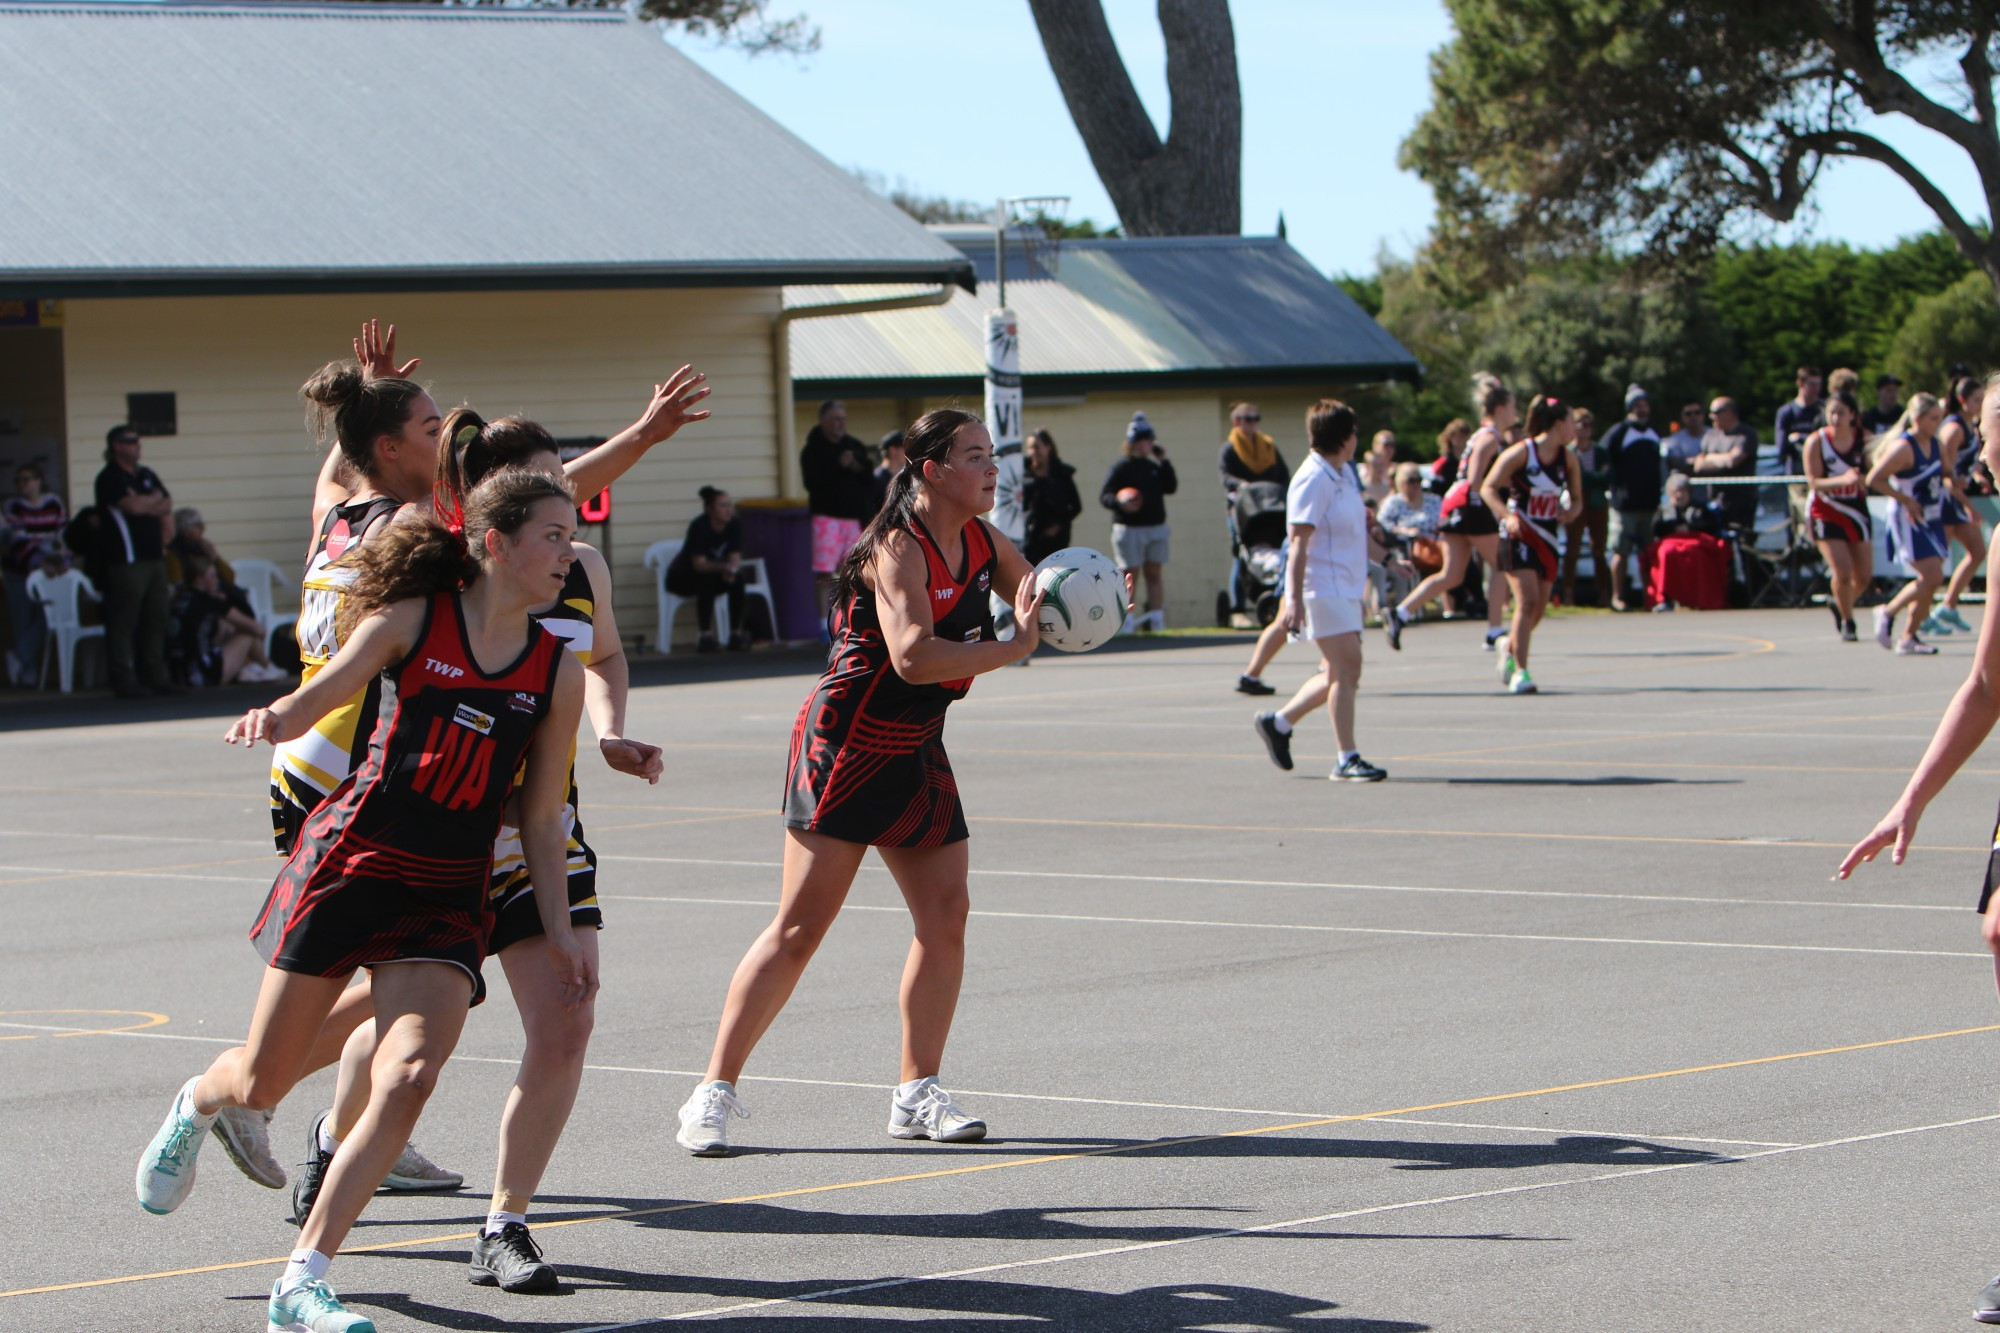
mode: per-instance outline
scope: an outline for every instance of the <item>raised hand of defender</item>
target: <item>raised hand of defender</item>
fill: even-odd
[[[711,414],[708,409],[695,410],[695,405],[710,395],[705,373],[695,371],[691,365],[683,365],[672,374],[667,382],[655,385],[652,399],[635,426],[648,444],[657,444],[671,437],[684,425],[708,418]]]
[[[564,930],[560,936],[544,936],[554,964],[555,975],[566,1009],[574,1010],[590,1000],[598,991],[599,983],[595,968],[573,931]]]
[[[600,751],[609,767],[617,771],[641,778],[656,785],[663,772],[663,753],[659,747],[622,738],[600,739]]]
[[[1833,878],[1844,881],[1859,864],[1872,862],[1884,848],[1891,848],[1892,864],[1900,866],[1904,861],[1918,825],[1921,814],[1905,809],[1900,801],[1884,818],[1873,831],[1853,847],[1842,860]]]
[[[278,743],[278,717],[272,708],[261,707],[251,709],[229,727],[224,736],[225,743],[253,748],[260,740],[274,744]]]
[[[361,334],[353,342],[355,354],[363,369],[364,376],[369,379],[390,378],[406,378],[420,363],[420,358],[414,358],[399,366],[395,362],[395,326],[391,323],[385,333],[378,320],[372,318],[362,326]]]

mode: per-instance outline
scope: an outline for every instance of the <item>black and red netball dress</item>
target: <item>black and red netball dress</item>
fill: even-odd
[[[1468,440],[1462,451],[1456,479],[1448,489],[1440,509],[1441,531],[1468,538],[1495,534],[1500,530],[1498,520],[1485,505],[1479,489],[1497,456],[1505,447],[1498,433],[1489,425],[1483,425]],[[1486,465],[1474,474],[1469,466],[1475,449],[1490,440],[1494,447],[1486,459]]]
[[[1842,482],[1837,489],[1811,491],[1808,512],[1815,540],[1866,543],[1872,541],[1872,525],[1867,503],[1866,472],[1866,446],[1857,434],[1852,454],[1843,454],[1836,448],[1831,429],[1821,428],[1807,446],[1820,448],[1825,478]]]
[[[498,673],[482,672],[470,652],[459,595],[445,593],[431,599],[416,648],[383,673],[382,715],[363,763],[308,819],[250,934],[263,957],[276,969],[336,977],[359,967],[394,961],[439,961],[462,967],[483,997],[479,974],[488,935],[487,899],[494,843],[515,775],[548,708],[564,649],[561,640],[535,625],[519,658]]]
[[[833,615],[831,663],[801,708],[793,733],[784,808],[786,826],[864,845],[931,848],[966,839],[968,834],[952,768],[940,740],[948,705],[967,694],[972,679],[910,685],[893,668],[883,635],[875,593],[862,584]],[[908,529],[925,555],[936,637],[973,643],[996,638],[988,597],[997,563],[993,536],[982,520],[969,521],[962,530],[963,568],[954,574],[919,519]]]
[[[1522,467],[1513,476],[1509,497],[1511,510],[1523,521],[1522,535],[1510,539],[1511,569],[1539,572],[1545,581],[1555,581],[1560,557],[1557,536],[1562,510],[1561,493],[1567,481],[1564,451],[1558,448],[1555,468],[1541,461],[1537,444],[1530,440]]]

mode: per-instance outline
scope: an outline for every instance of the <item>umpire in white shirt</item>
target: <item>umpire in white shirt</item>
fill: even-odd
[[[1323,666],[1278,713],[1257,713],[1253,723],[1278,768],[1291,770],[1290,740],[1295,725],[1328,701],[1339,755],[1331,777],[1337,781],[1376,782],[1388,775],[1362,758],[1355,743],[1355,701],[1361,679],[1363,610],[1369,560],[1383,556],[1371,540],[1363,494],[1351,461],[1359,438],[1355,411],[1341,402],[1325,398],[1308,410],[1305,424],[1310,453],[1290,481],[1287,502],[1290,548],[1280,619],[1295,638],[1310,638],[1319,648]]]

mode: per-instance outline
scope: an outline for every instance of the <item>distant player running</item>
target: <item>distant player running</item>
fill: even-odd
[[[1418,584],[1402,601],[1382,618],[1390,648],[1400,650],[1401,632],[1430,601],[1457,589],[1464,581],[1474,552],[1482,558],[1490,578],[1487,591],[1488,619],[1485,647],[1491,651],[1502,634],[1506,590],[1499,521],[1484,499],[1483,481],[1505,446],[1505,433],[1518,420],[1515,396],[1496,378],[1483,374],[1474,380],[1474,397],[1482,422],[1466,443],[1456,477],[1444,497],[1440,513],[1440,532],[1446,551],[1444,567]]]
[[[892,481],[885,503],[835,573],[829,664],[802,706],[794,727],[783,807],[786,827],[781,898],[775,918],[751,946],[732,978],[707,1072],[679,1112],[678,1143],[698,1156],[724,1155],[730,1114],[746,1115],[734,1086],[751,1052],[778,1014],[840,910],[868,847],[875,847],[904,895],[916,928],[899,991],[903,1025],[900,1084],[893,1095],[888,1130],[894,1137],[959,1142],[983,1138],[986,1124],[959,1108],[937,1080],[963,977],[965,924],[969,908],[967,825],[941,734],[949,705],[966,695],[974,677],[1028,657],[1039,641],[1031,568],[1015,546],[978,517],[992,506],[997,471],[987,428],[968,412],[942,408],[922,416],[905,433],[907,461]],[[995,639],[988,591],[1011,602],[1017,629],[1008,642]]]
[[[268,1328],[293,1333],[374,1333],[373,1321],[346,1312],[324,1278],[331,1258],[402,1150],[482,988],[493,843],[508,803],[514,803],[554,975],[567,1005],[585,1004],[597,986],[594,960],[570,925],[563,812],[569,754],[583,702],[583,668],[529,614],[563,586],[573,561],[574,501],[564,484],[531,473],[496,476],[467,499],[462,527],[425,519],[402,522],[364,549],[348,593],[343,647],[313,680],[268,708],[253,708],[224,737],[244,744],[292,738],[378,673],[384,680],[384,715],[363,765],[307,820],[251,932],[268,965],[245,1046],[230,1048],[182,1088],[136,1170],[137,1199],[150,1213],[171,1213],[190,1193],[205,1134],[226,1106],[270,1109],[302,1075],[329,1011],[356,969],[371,969],[377,1035],[370,1102],[331,1168],[268,1306]]]
[[[1944,503],[1955,494],[1956,480],[1946,469],[1941,446],[1935,438],[1944,414],[1938,399],[1927,393],[1915,393],[1899,421],[1878,441],[1867,482],[1871,490],[1892,497],[1899,507],[1890,526],[1893,551],[1917,573],[1886,605],[1875,610],[1875,639],[1882,648],[1891,649],[1896,616],[1908,610],[1904,633],[1892,646],[1898,655],[1936,655],[1938,648],[1918,638],[1919,627],[1929,617],[1933,596],[1944,580],[1943,565],[1950,544],[1944,528]]]
[[[1833,877],[1845,881],[1860,863],[1872,862],[1887,848],[1896,867],[1904,863],[1926,809],[1981,746],[2000,720],[2000,618],[1984,617],[1970,671],[1944,713],[1930,743],[1900,796],[1876,827],[1845,855]],[[2000,979],[2000,886],[2000,821],[1996,821],[1991,852],[1975,905],[1982,918],[1981,931],[1986,947],[1995,954],[1996,979]],[[2000,441],[2000,374],[1988,378],[1981,416],[1984,441]],[[2000,1324],[2000,1277],[1995,1277],[1976,1298],[1974,1317],[1979,1323]],[[2000,565],[1990,554],[1987,572],[1988,586],[2000,586]]]
[[[1972,487],[1986,474],[1981,461],[1982,439],[1978,424],[1985,390],[1979,380],[1962,376],[1952,383],[1945,417],[1937,438],[1957,487],[1957,498],[1948,497],[1942,507],[1946,535],[1963,549],[1964,555],[1949,577],[1940,605],[1925,628],[1928,632],[1970,632],[1971,627],[1958,610],[1959,603],[1984,564],[1987,544],[1983,520],[1969,502]]]
[[[1830,586],[1829,603],[1839,637],[1846,642],[1858,641],[1854,612],[1857,599],[1873,579],[1873,526],[1867,503],[1867,457],[1856,405],[1848,397],[1836,396],[1826,402],[1826,424],[1806,439],[1801,452],[1810,495],[1808,510],[1813,536],[1827,566]]]
[[[1575,432],[1569,408],[1559,399],[1544,394],[1532,401],[1527,420],[1529,438],[1503,451],[1486,475],[1481,489],[1487,506],[1500,515],[1509,545],[1506,555],[1507,575],[1513,592],[1514,614],[1499,666],[1501,680],[1513,695],[1538,692],[1528,668],[1532,635],[1543,616],[1558,573],[1559,556],[1558,533],[1583,511],[1582,472],[1575,452],[1567,447]]]

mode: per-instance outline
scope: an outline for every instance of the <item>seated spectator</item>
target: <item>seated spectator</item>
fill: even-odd
[[[669,565],[665,575],[668,592],[695,600],[699,633],[697,652],[718,652],[720,647],[715,632],[715,602],[718,596],[726,598],[731,628],[730,651],[743,651],[751,648],[751,636],[745,616],[746,602],[742,571],[742,530],[731,496],[718,488],[704,485],[699,492],[704,511],[690,522],[682,548]]]
[[[174,512],[175,535],[166,547],[165,555],[170,583],[178,584],[191,581],[187,575],[188,563],[194,557],[204,558],[215,565],[224,586],[232,588],[235,584],[233,567],[220,556],[212,542],[206,537],[205,520],[198,509],[184,506]]]
[[[1423,472],[1415,463],[1397,465],[1394,471],[1395,490],[1377,507],[1378,522],[1393,544],[1405,550],[1416,568],[1425,575],[1442,568],[1442,548],[1437,539],[1441,505],[1441,498],[1425,491]]]
[[[177,586],[170,615],[175,629],[170,654],[193,685],[225,685],[238,682],[263,683],[286,679],[286,673],[270,663],[265,645],[268,632],[246,609],[236,605],[222,582],[219,564],[204,555],[185,555],[182,566],[186,579]]]
[[[46,491],[44,474],[38,465],[29,462],[16,469],[16,491],[0,510],[0,526],[5,532],[4,554],[0,554],[0,569],[4,569],[7,608],[11,634],[7,668],[8,684],[32,683],[39,671],[45,626],[41,608],[27,592],[27,580],[40,565],[43,551],[51,545],[58,545],[67,517],[62,498]]]
[[[1644,556],[1648,595],[1656,612],[1671,612],[1681,605],[1697,609],[1720,609],[1727,605],[1731,553],[1728,543],[1715,534],[1721,523],[1716,511],[1695,501],[1692,486],[1684,474],[1669,477],[1661,517],[1655,527],[1656,538]]]

